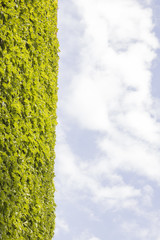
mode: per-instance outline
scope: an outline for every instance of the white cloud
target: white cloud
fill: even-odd
[[[146,0],[146,3],[149,5],[154,1],[152,0]]]
[[[69,227],[67,223],[64,219],[57,216],[56,218],[56,222],[55,235],[58,235],[61,231],[68,232],[70,231]]]
[[[153,98],[151,94],[151,66],[152,62],[156,56],[156,51],[159,46],[158,41],[153,32],[152,13],[151,8],[143,8],[137,0],[79,0],[74,3],[80,11],[81,18],[81,22],[85,28],[80,39],[81,44],[80,53],[80,70],[76,72],[70,69],[75,66],[69,66],[69,72],[72,72],[70,80],[71,84],[67,86],[67,90],[61,93],[61,110],[66,121],[66,125],[62,126],[59,118],[59,125],[57,129],[56,164],[57,186],[58,191],[57,195],[59,198],[70,199],[71,202],[78,199],[87,198],[103,208],[104,212],[110,209],[115,211],[127,209],[133,211],[139,217],[141,208],[143,213],[153,207],[154,188],[149,184],[155,182],[160,184],[160,154],[159,145],[160,139],[159,106],[160,104],[158,100]],[[79,127],[85,129],[98,132],[97,139],[97,145],[101,154],[90,162],[75,153],[65,138],[69,131],[66,127],[69,122],[73,123],[75,119]],[[129,234],[141,239],[150,236],[157,240],[159,235],[158,228],[152,229],[153,235],[149,235],[149,228],[140,228],[134,221],[130,225],[125,222],[122,227]],[[138,185],[137,183],[127,183],[124,176],[124,173],[133,174],[138,178],[139,176],[146,179],[146,183]],[[83,235],[78,239],[87,240],[98,240],[98,238],[87,235]],[[160,220],[151,214],[150,218],[153,219],[156,227]],[[73,33],[72,46],[77,40]],[[144,217],[149,223],[149,217],[146,215]],[[71,17],[70,25],[74,19]]]
[[[100,240],[100,239],[96,237],[92,237],[88,240]]]
[[[152,197],[153,199],[154,192],[153,188],[149,185],[145,185],[143,189],[142,204],[147,207],[150,206],[148,207],[152,207],[153,206],[152,201]]]
[[[159,144],[160,140],[160,124],[157,120],[157,116],[153,112],[154,100],[151,94],[151,73],[150,69],[152,62],[156,55],[155,50],[159,47],[159,43],[153,32],[152,15],[152,11],[148,8],[142,8],[138,1],[129,0],[87,1],[82,0],[75,3],[78,7],[82,9],[81,15],[85,29],[83,44],[83,48],[81,52],[81,71],[74,76],[67,95],[64,99],[63,105],[66,112],[71,119],[75,118],[82,128],[98,131],[105,133],[104,141],[100,140],[99,146],[106,154],[107,161],[113,162],[112,167],[135,171],[136,172],[160,183],[160,160]]]
[[[159,176],[160,166],[159,155],[158,150],[149,144],[145,142],[143,142],[138,139],[133,139],[132,137],[128,136],[127,132],[122,133],[118,131],[115,133],[116,134],[109,137],[105,137],[104,140],[100,140],[100,141],[99,145],[102,151],[106,152],[107,157],[106,161],[109,161],[109,164],[113,170],[116,169],[120,169],[124,171],[127,171],[134,172],[140,175],[145,176],[152,180],[154,180],[160,183],[160,174]]]
[[[133,209],[137,208],[138,201],[142,196],[141,189],[136,188],[128,184],[123,181],[123,177],[115,173],[112,168],[112,164],[110,163],[107,164],[107,159],[94,160],[92,165],[88,162],[82,162],[79,157],[74,154],[64,138],[62,138],[57,141],[56,151],[58,158],[56,164],[56,171],[58,176],[57,183],[57,189],[59,189],[57,196],[59,195],[60,198],[68,199],[72,199],[72,201],[82,198],[90,198],[93,202],[98,203],[102,205],[104,209],[122,209],[128,208]],[[145,195],[146,199],[148,194],[149,196],[149,192],[145,191]],[[107,185],[102,183],[107,180]],[[81,194],[76,195],[81,191]],[[60,123],[58,127],[60,129]],[[66,187],[60,187],[64,185]]]
[[[87,230],[83,232],[82,232],[80,236],[77,238],[75,239],[78,240],[101,240],[101,239],[94,236]]]
[[[144,222],[143,224],[139,221],[134,220],[132,219],[129,221],[122,221],[120,224],[125,236],[131,236],[131,239],[142,239],[149,240],[154,239],[158,240],[160,236],[160,232],[159,228],[160,220],[158,214],[153,212],[150,212],[147,214],[143,213],[141,214],[145,216],[142,216]],[[147,223],[146,220],[146,219],[148,219]]]
[[[127,234],[129,233],[134,234],[134,236],[139,238],[142,239],[146,239],[144,240],[148,239],[149,231],[149,229],[145,228],[141,228],[138,224],[134,222],[130,223],[128,222],[126,222],[122,224],[122,228],[126,235],[127,232]]]

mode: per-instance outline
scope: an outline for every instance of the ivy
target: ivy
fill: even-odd
[[[55,209],[54,194],[55,190],[54,183],[54,164],[55,154],[54,150],[56,135],[55,130],[57,123],[56,111],[57,101],[57,93],[58,59],[59,45],[57,37],[57,16],[58,0],[0,0],[0,239],[7,240],[45,240],[51,240],[54,234],[55,220]]]

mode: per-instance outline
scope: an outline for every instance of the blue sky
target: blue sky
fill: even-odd
[[[55,171],[56,194],[55,198],[57,203],[55,240],[144,240],[160,240],[160,209],[159,205],[160,191],[160,110],[160,82],[159,78],[160,70],[160,44],[159,40],[160,32],[160,19],[159,15],[160,3],[156,0],[59,0],[58,22],[60,47],[59,91],[58,110],[58,118]]]

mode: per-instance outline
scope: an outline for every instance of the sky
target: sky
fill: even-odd
[[[59,0],[58,19],[58,36],[60,44],[59,79],[58,108],[57,112],[58,118],[55,167],[55,184],[56,188],[55,199],[57,205],[56,214],[56,226],[54,240],[160,240],[160,207],[159,203],[160,195],[160,103],[160,19],[159,15],[160,9],[160,0]]]

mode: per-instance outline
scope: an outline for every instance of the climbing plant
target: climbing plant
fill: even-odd
[[[56,137],[55,128],[57,123],[56,116],[57,96],[58,56],[59,46],[57,36],[57,0],[0,0],[0,239],[7,240],[51,240],[54,234],[55,221],[54,182],[54,164],[55,154],[54,149]]]

